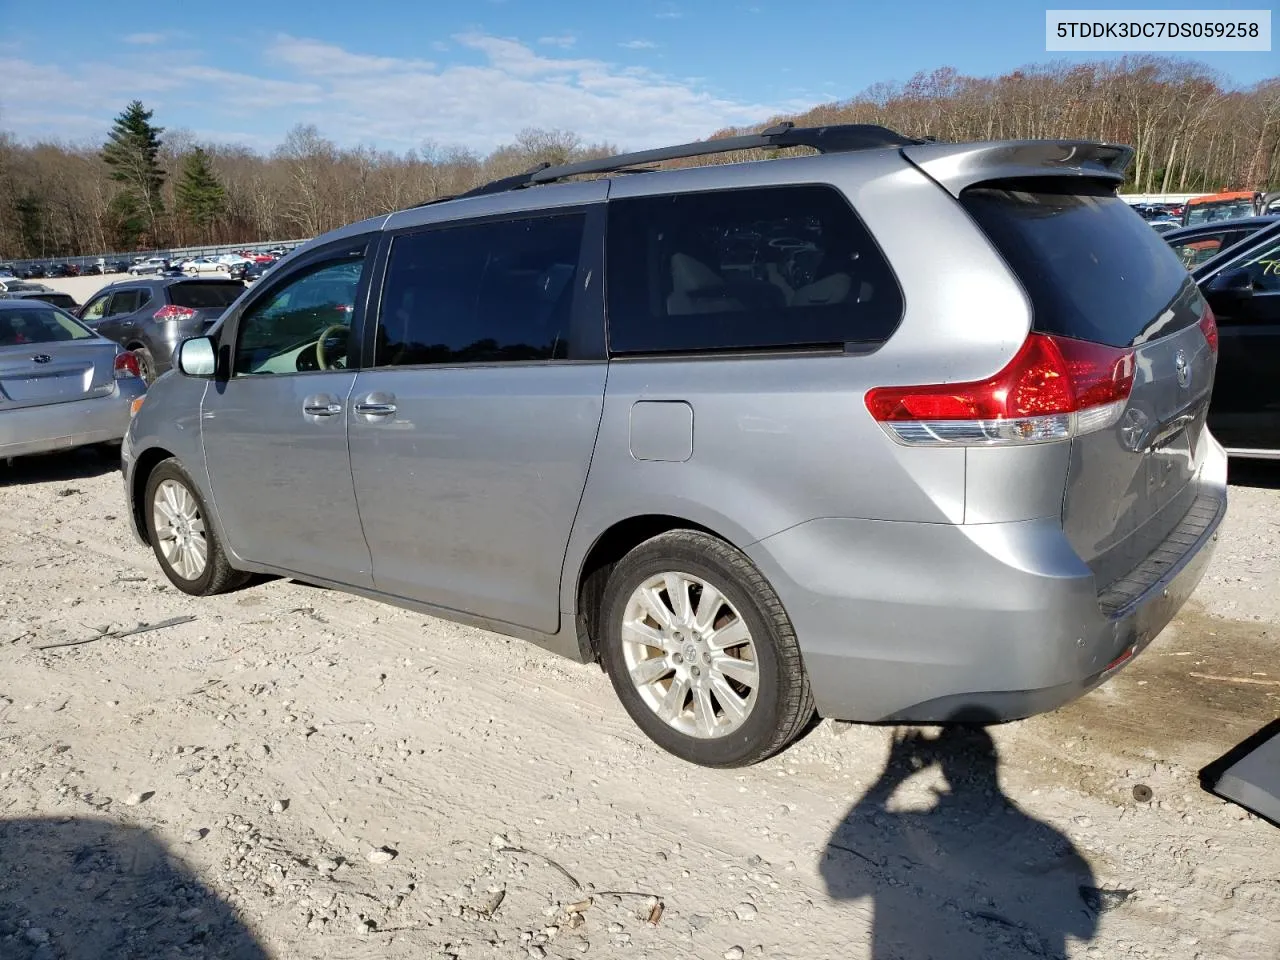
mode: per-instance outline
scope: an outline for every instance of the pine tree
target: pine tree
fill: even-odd
[[[192,153],[185,159],[181,178],[176,187],[176,204],[177,212],[200,231],[204,239],[208,239],[209,230],[226,211],[226,192],[212,166],[210,155],[197,146]]]
[[[158,222],[163,212],[161,190],[164,180],[164,174],[157,160],[163,129],[150,124],[154,112],[146,110],[141,102],[135,100],[117,117],[100,155],[111,171],[110,178],[123,186],[111,204],[117,236],[134,246],[144,233],[155,242]]]

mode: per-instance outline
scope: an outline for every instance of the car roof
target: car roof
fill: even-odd
[[[0,310],[11,309],[15,309],[23,307],[29,308],[30,304],[26,303],[26,299],[40,299],[38,298],[26,298],[11,297],[0,299]],[[43,304],[52,308],[55,306],[46,302]]]
[[[545,163],[521,174],[492,181],[456,197],[445,197],[340,227],[297,246],[281,263],[285,266],[319,248],[372,233],[591,204],[615,199],[706,190],[840,182],[850,176],[882,177],[912,163],[955,197],[966,187],[980,181],[1049,176],[1087,176],[1120,184],[1133,154],[1132,148],[1089,140],[992,140],[954,143],[912,139],[882,127],[856,124],[798,129],[786,121],[759,133],[700,142],[554,166]],[[673,169],[652,169],[652,163],[712,154],[812,146],[819,154],[690,166]],[[1064,150],[1071,161],[1064,164]]]
[[[1273,223],[1280,222],[1280,214],[1265,214],[1260,215],[1205,222],[1189,225],[1162,235],[1165,240],[1175,239],[1183,235],[1191,235],[1202,232],[1210,233],[1223,229],[1233,229],[1247,227],[1261,229]]]

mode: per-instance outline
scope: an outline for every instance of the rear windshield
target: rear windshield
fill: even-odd
[[[31,299],[36,299],[67,309],[73,309],[78,305],[73,297],[68,294],[56,293],[45,293]]]
[[[1124,347],[1174,332],[1199,320],[1199,295],[1191,278],[1170,246],[1104,184],[1074,183],[1008,182],[983,185],[963,191],[961,202],[997,248],[1024,285],[1033,307],[1034,331]]]
[[[59,342],[92,338],[96,335],[66,313],[48,306],[34,306],[27,308],[0,310],[0,347]]]
[[[192,281],[171,285],[168,292],[171,304],[194,309],[223,309],[230,305],[245,289],[244,285],[237,281]]]

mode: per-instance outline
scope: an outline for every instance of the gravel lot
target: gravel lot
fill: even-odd
[[[151,554],[129,536],[118,472],[89,451],[0,465],[0,956],[7,960],[125,957],[422,958],[628,957],[955,958],[1073,957],[1274,960],[1280,940],[1280,836],[1272,826],[1199,790],[1195,771],[1280,714],[1280,464],[1234,467],[1231,511],[1211,570],[1183,616],[1110,684],[1055,714],[997,728],[990,738],[820,724],[784,755],[745,771],[705,771],[664,756],[632,727],[599,670],[562,661],[519,642],[289,581],[265,581],[228,596],[196,601],[167,586]],[[118,635],[174,618],[192,618],[151,632]]]

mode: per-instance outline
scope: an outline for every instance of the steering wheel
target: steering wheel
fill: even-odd
[[[325,355],[325,342],[332,336],[340,332],[350,335],[350,328],[345,324],[332,324],[323,330],[316,342],[315,353],[318,366],[320,370],[334,369],[328,362]]]

